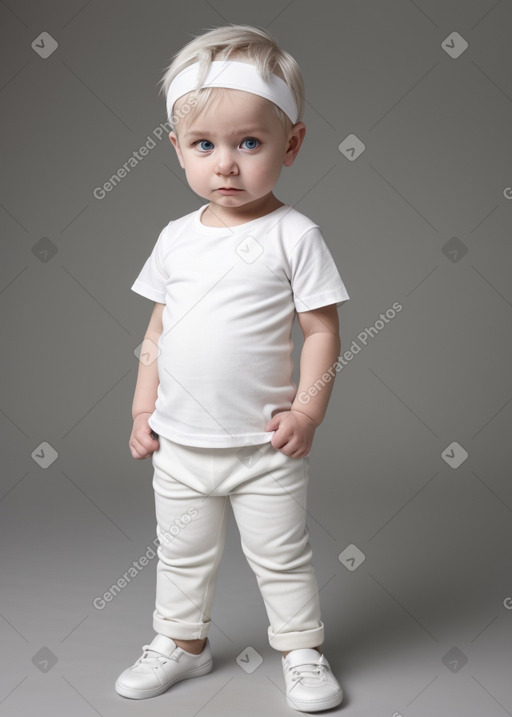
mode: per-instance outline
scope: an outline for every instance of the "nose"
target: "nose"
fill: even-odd
[[[221,175],[238,174],[238,168],[234,154],[227,148],[221,148],[217,150],[217,159],[215,167],[216,173]]]

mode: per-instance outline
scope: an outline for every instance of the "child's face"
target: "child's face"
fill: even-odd
[[[178,135],[172,131],[169,136],[191,188],[200,196],[221,207],[234,210],[252,203],[254,209],[263,207],[278,180],[283,165],[288,166],[292,164],[298,152],[305,133],[305,125],[300,121],[287,134],[278,117],[274,114],[272,104],[260,96],[237,90],[227,90],[213,97],[207,108],[192,121],[188,118],[182,119],[178,127]]]

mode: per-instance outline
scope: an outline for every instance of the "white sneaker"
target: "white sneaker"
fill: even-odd
[[[211,671],[213,662],[210,644],[207,637],[202,653],[194,655],[183,650],[169,637],[157,634],[151,644],[143,646],[143,654],[133,665],[122,672],[115,684],[115,689],[118,694],[131,699],[141,699],[153,697],[163,693],[178,681],[204,675]]]
[[[282,657],[282,663],[286,687],[286,701],[289,706],[299,711],[314,712],[330,708],[338,705],[342,702],[343,694],[341,687],[331,671],[330,666],[325,656],[313,648],[291,650],[286,657]]]

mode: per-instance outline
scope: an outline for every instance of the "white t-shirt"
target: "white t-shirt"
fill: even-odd
[[[158,394],[154,411],[149,418],[149,425],[157,433],[175,442],[192,446],[223,447],[260,444],[270,441],[274,433],[265,431],[264,426],[277,412],[290,409],[297,390],[292,374],[292,326],[296,312],[303,312],[334,303],[339,307],[350,298],[331,254],[317,225],[287,204],[262,217],[233,227],[209,227],[199,221],[207,203],[197,210],[169,223],[161,232],[151,254],[131,289],[152,301],[165,304],[162,317],[163,330],[158,343]]]

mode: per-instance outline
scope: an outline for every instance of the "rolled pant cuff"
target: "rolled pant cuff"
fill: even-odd
[[[322,644],[324,640],[324,625],[322,621],[319,627],[313,629],[307,630],[283,633],[274,633],[271,627],[268,628],[268,637],[270,646],[279,651],[290,651],[295,649],[312,648],[316,647]]]
[[[200,623],[189,623],[161,618],[153,613],[153,629],[158,633],[174,639],[185,640],[201,639],[207,636],[211,625],[211,621]]]

